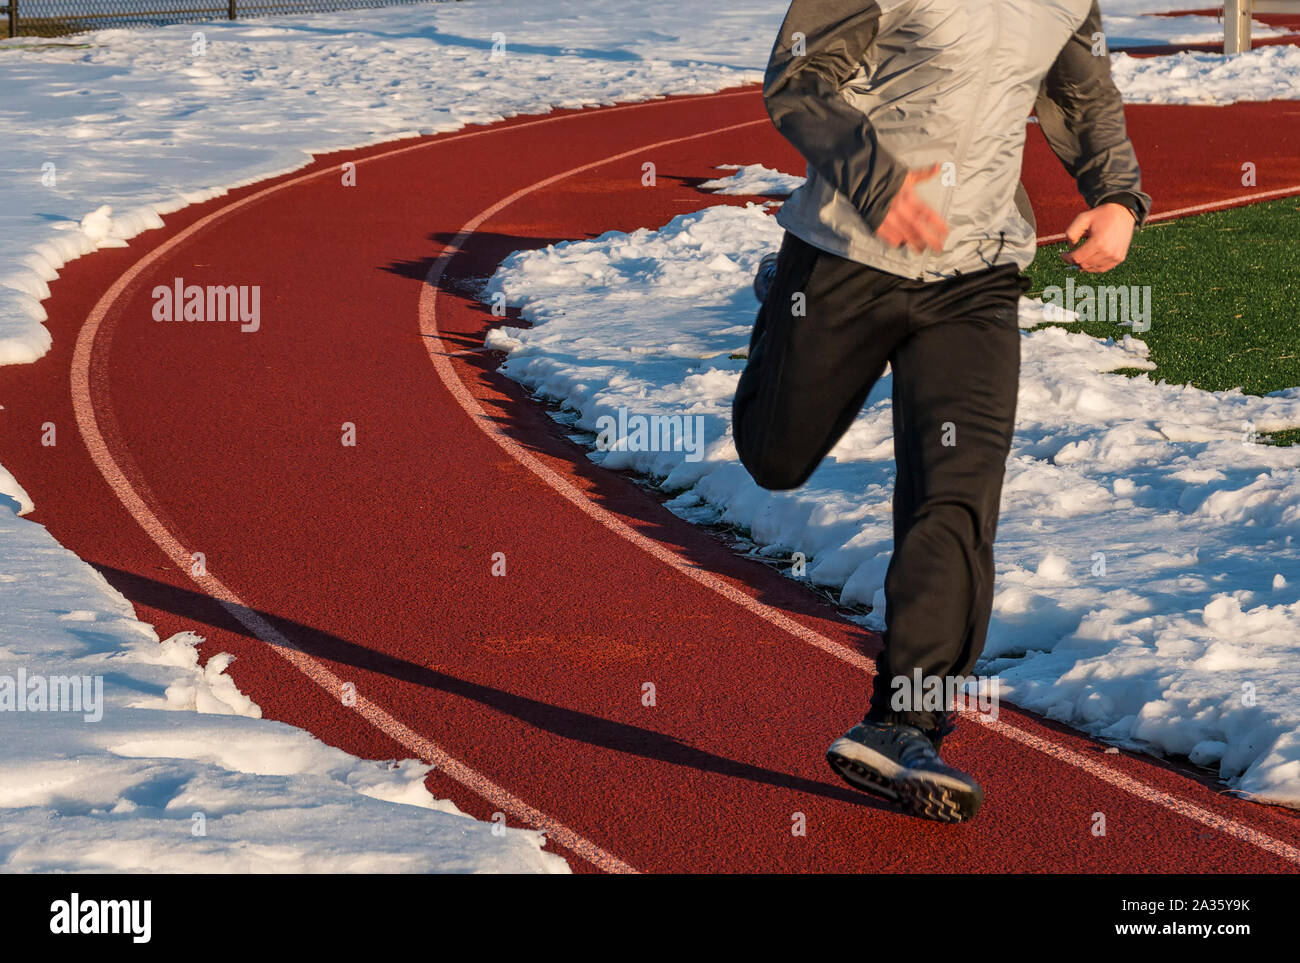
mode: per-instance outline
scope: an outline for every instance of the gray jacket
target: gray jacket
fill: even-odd
[[[1086,203],[1121,202],[1143,221],[1150,206],[1126,129],[1120,95],[1111,80],[1097,0],[793,0],[765,75],[764,96],[773,124],[806,158],[808,182],[791,196],[777,216],[785,229],[818,248],[898,275],[932,281],[1008,262],[1026,268],[1036,252],[1034,217],[1019,180],[1027,117],[1033,109],[1047,141],[1076,181]],[[917,185],[918,194],[949,223],[950,232],[943,251],[920,254],[891,246],[874,235],[909,169],[943,164],[941,175]]]

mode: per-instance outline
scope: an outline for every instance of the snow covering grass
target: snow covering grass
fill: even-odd
[[[781,18],[775,4],[752,1],[715,5],[704,28],[695,5],[641,2],[634,16],[613,0],[503,0],[376,9],[303,17],[180,25],[151,30],[105,30],[83,35],[86,50],[32,40],[0,41],[0,78],[6,134],[0,154],[7,199],[0,211],[0,363],[32,362],[49,348],[40,301],[49,296],[47,284],[66,261],[160,225],[160,216],[236,186],[302,167],[312,154],[455,129],[519,114],[709,91],[756,81]],[[493,54],[495,34],[504,36],[504,50]]]
[[[1262,397],[1166,384],[1109,372],[1153,368],[1146,344],[1130,335],[1111,341],[1042,324],[1042,304],[1024,299],[1021,385],[1015,438],[1007,469],[997,550],[998,589],[982,672],[999,675],[1006,698],[1120,745],[1188,756],[1254,797],[1300,807],[1300,608],[1294,574],[1300,571],[1300,450],[1244,442],[1244,422],[1264,431],[1300,425],[1300,388]],[[704,460],[689,463],[681,452],[596,451],[589,456],[605,466],[649,475],[675,496],[668,507],[690,520],[742,526],[769,555],[806,554],[810,582],[838,589],[845,604],[873,604],[867,625],[883,626],[883,578],[891,547],[892,436],[889,375],[876,387],[850,431],[803,488],[782,494],[760,490],[738,462],[730,435],[730,406],[756,308],[750,286],[759,257],[780,245],[781,230],[762,205],[715,207],[678,217],[658,231],[618,232],[510,256],[491,279],[484,298],[500,291],[533,325],[492,331],[487,344],[507,353],[503,372],[566,408],[579,431],[594,432],[597,418],[618,413],[703,416],[707,441]]]

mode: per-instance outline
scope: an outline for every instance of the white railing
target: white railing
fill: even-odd
[[[1251,46],[1251,18],[1253,13],[1300,13],[1300,0],[1225,0],[1224,9],[1225,40],[1224,47],[1225,54],[1234,54],[1248,51]]]

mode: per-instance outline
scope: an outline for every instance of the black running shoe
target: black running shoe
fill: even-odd
[[[941,762],[929,734],[912,725],[865,721],[851,729],[828,749],[827,758],[833,770],[853,787],[887,799],[909,814],[942,822],[956,823],[971,819],[983,803],[983,791],[972,778]]]

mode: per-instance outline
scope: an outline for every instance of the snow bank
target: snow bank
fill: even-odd
[[[1300,96],[1300,47],[1285,45],[1259,47],[1232,57],[1208,53],[1181,53],[1156,57],[1133,57],[1121,52],[1112,56],[1112,72],[1117,85],[1127,103],[1221,105],[1244,101],[1292,100]]]
[[[1213,43],[1221,45],[1224,40],[1224,28],[1222,19],[1218,17],[1193,15],[1155,17],[1136,14],[1122,15],[1111,12],[1103,15],[1103,26],[1108,44],[1111,48],[1162,45],[1183,45]],[[1254,20],[1252,24],[1252,39],[1285,36],[1289,31]]]
[[[762,164],[740,165],[727,164],[719,166],[715,169],[735,172],[730,175],[708,180],[698,185],[700,189],[725,195],[789,196],[807,180],[801,176],[792,175],[768,168]]]
[[[290,18],[185,24],[149,30],[103,30],[78,37],[85,49],[29,38],[0,42],[0,83],[3,87],[6,134],[0,152],[7,201],[0,210],[0,363],[30,363],[50,348],[41,303],[58,271],[68,261],[161,225],[160,216],[230,189],[304,166],[312,154],[449,130],[520,114],[716,90],[756,81],[784,11],[756,0],[715,5],[704,28],[695,5],[642,2],[632,14],[623,0],[505,0],[409,6]]]

